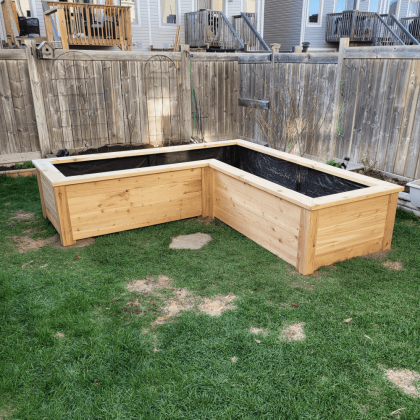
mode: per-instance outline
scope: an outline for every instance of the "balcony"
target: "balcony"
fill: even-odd
[[[375,25],[377,17],[377,13],[366,12],[362,12],[355,10],[351,10],[340,13],[328,14],[327,17],[326,42],[335,43],[339,43],[341,38],[350,38],[350,42],[370,43],[374,43],[375,32]]]
[[[56,41],[58,34],[57,27],[61,33],[59,34],[64,50],[70,46],[117,46],[123,51],[127,51],[131,50],[132,41],[131,28],[131,7],[96,4],[66,3],[67,2],[46,1],[49,8],[44,14],[47,37],[47,41]]]

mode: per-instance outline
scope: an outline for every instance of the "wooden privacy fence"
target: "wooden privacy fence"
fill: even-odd
[[[381,47],[341,48],[339,54],[275,54],[273,63],[271,55],[244,55],[239,59],[240,75],[240,98],[263,100],[270,101],[270,94],[264,86],[264,80],[269,80],[269,90],[278,85],[282,93],[290,88],[303,104],[314,99],[313,92],[318,92],[317,115],[323,116],[324,120],[317,140],[310,145],[307,154],[324,161],[332,157],[341,159],[348,155],[352,162],[358,163],[367,158],[373,161],[377,169],[410,178],[420,178],[420,46],[404,46],[402,47]],[[240,137],[254,141],[267,141],[254,117],[255,111],[250,108],[242,108],[240,112]],[[278,102],[275,95],[268,111],[259,110],[258,113],[271,113],[278,110]],[[280,139],[284,133],[277,131]]]
[[[285,137],[285,126],[275,123],[274,112],[284,118],[296,117],[300,125],[305,123],[305,107],[310,108],[318,123],[316,138],[309,142],[310,128],[303,134],[301,142],[308,145],[304,153],[322,161],[348,156],[356,163],[367,157],[375,161],[378,169],[412,178],[420,178],[419,154],[420,150],[420,46],[389,47],[341,48],[340,53],[324,54],[241,54],[170,53],[166,54],[152,53],[56,50],[50,55],[45,50],[45,59],[38,59],[33,44],[25,50],[0,51],[0,163],[29,160],[65,147],[69,149],[83,149],[115,144],[174,144],[187,141],[192,137],[209,141],[243,138],[252,141],[267,142],[265,132],[255,117],[264,114],[272,126],[279,145]],[[270,106],[267,111],[255,107]]]
[[[0,114],[1,118],[0,141],[0,161],[5,163],[35,158],[65,148],[72,150],[92,148],[115,144],[149,144],[153,146],[176,144],[190,141],[191,136],[213,140],[237,138],[238,67],[237,55],[225,55],[220,60],[218,55],[196,54],[191,58],[187,52],[165,54],[151,53],[48,50],[44,50],[45,59],[38,59],[32,46],[26,50],[0,52]]]
[[[302,139],[305,154],[325,158],[331,154],[334,133],[332,127],[337,98],[336,80],[338,60],[338,54],[331,53],[327,54],[274,54],[245,55],[239,58],[240,84],[240,101],[245,106],[240,109],[241,122],[239,131],[240,137],[249,140],[268,141],[272,147],[289,150],[283,142],[287,130],[299,129],[298,125],[303,126],[311,115],[314,121],[320,121],[320,134],[317,139],[309,144],[309,131],[303,129],[299,132],[306,138]],[[267,114],[266,124],[274,128],[273,136],[274,144],[265,135],[260,118],[261,114]],[[276,124],[276,116],[282,116],[282,124]],[[271,109],[266,110],[254,109],[266,106]],[[293,125],[294,121],[300,119],[297,125]]]

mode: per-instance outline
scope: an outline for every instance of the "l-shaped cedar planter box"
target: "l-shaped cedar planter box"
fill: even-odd
[[[60,234],[63,246],[70,246],[80,239],[199,216],[217,218],[243,234],[297,268],[300,273],[309,274],[321,266],[390,248],[399,192],[402,187],[244,141],[236,140],[222,142],[71,157],[35,160],[44,216],[50,220]]]

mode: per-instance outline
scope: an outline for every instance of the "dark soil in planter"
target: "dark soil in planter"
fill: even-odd
[[[114,157],[87,161],[55,163],[54,165],[64,176],[68,177],[150,167],[211,159],[216,159],[227,164],[291,190],[313,198],[319,197],[366,188],[366,186],[355,182],[297,164],[236,145],[234,146],[224,146],[201,149],[187,150],[165,153],[156,153],[138,156]]]
[[[409,193],[410,191],[409,187],[405,186],[411,181],[406,181],[395,178],[389,177],[374,169],[369,169],[365,171],[364,169],[359,169],[361,170],[355,171],[355,172],[360,174],[391,183],[402,186],[405,188],[404,192]]]

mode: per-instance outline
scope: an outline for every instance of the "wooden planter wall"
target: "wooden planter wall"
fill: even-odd
[[[401,187],[243,141],[238,140],[196,145],[156,149],[34,161],[37,170],[44,217],[48,218],[60,234],[63,245],[68,246],[81,239],[199,216],[219,219],[292,265],[302,274],[310,274],[319,267],[350,258],[390,248],[398,196]],[[255,176],[214,159],[88,175],[65,177],[53,164],[171,152],[224,146],[238,145],[362,184],[368,188],[317,198],[311,198]]]

